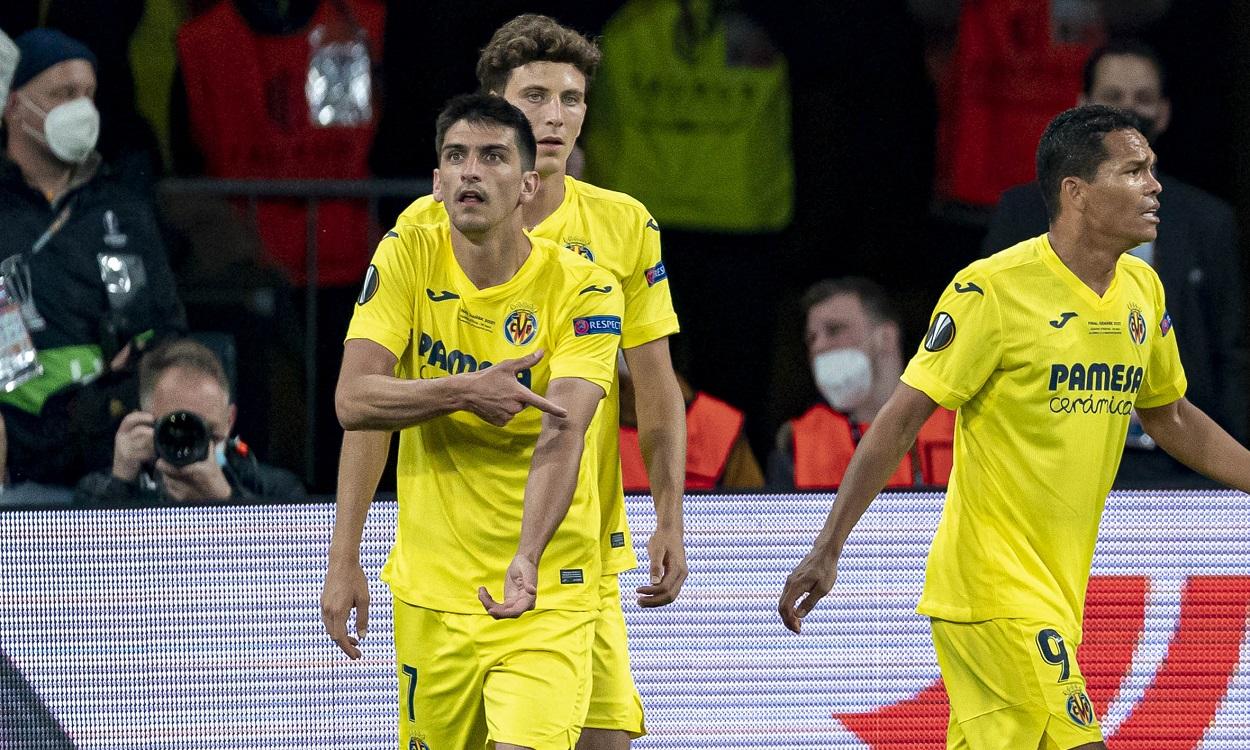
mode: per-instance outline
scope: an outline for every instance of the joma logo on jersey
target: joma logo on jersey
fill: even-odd
[[[432,367],[452,375],[479,371],[490,367],[494,363],[479,359],[473,354],[456,349],[448,350],[442,339],[435,339],[423,331],[418,344],[418,358],[425,358],[422,367],[427,366]],[[517,372],[517,380],[527,388],[531,386],[532,374],[530,368]]]
[[[1145,370],[1138,366],[1119,364],[1112,365],[1107,363],[1094,362],[1090,363],[1052,364],[1049,386],[1049,390],[1056,391],[1063,385],[1067,391],[1092,391],[1137,392],[1141,385]]]
[[[539,323],[536,312],[533,308],[521,306],[515,309],[508,315],[504,322],[504,336],[508,342],[518,346],[526,345],[533,340],[538,331]]]

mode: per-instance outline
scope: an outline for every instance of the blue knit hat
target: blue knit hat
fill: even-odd
[[[58,30],[46,28],[37,28],[24,33],[14,40],[20,52],[20,59],[11,86],[12,90],[17,90],[44,71],[57,64],[68,60],[83,59],[92,65],[94,70],[97,66],[97,59],[88,47]]]

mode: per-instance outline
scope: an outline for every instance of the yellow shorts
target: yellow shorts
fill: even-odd
[[[1024,619],[1003,619],[972,623],[957,623],[934,619],[930,620],[936,654],[950,700],[951,712],[947,741],[947,750],[1015,750],[1036,748],[1065,750],[1102,740],[1101,731],[1075,657],[1078,643],[1065,639],[1054,625]]]
[[[531,611],[514,620],[496,620],[488,615],[450,613],[418,607],[394,600],[394,622],[399,692],[399,750],[433,750],[486,748],[489,742],[502,742],[542,750],[569,750],[576,745],[588,706],[593,632],[597,612]]]
[[[626,629],[623,615],[618,574],[608,574],[600,577],[601,607],[596,625],[593,652],[592,685],[590,705],[585,724],[587,728],[625,731],[633,738],[644,736],[645,729],[641,699],[632,678]]]

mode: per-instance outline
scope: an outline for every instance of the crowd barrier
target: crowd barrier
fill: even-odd
[[[334,508],[327,504],[98,510],[10,511],[0,513],[0,603],[5,623],[0,662],[0,746],[7,748],[336,748],[394,748],[398,705],[388,591],[376,580],[396,522],[394,502],[377,502],[366,525],[363,561],[371,581],[373,606],[364,660],[349,662],[324,635],[317,605]],[[831,504],[829,495],[690,496],[685,503],[690,576],[677,604],[647,612],[626,600],[634,671],[647,711],[648,734],[636,748],[816,750],[936,750],[943,747],[947,710],[925,619],[912,612],[922,586],[924,559],[944,501],[939,493],[891,493],[878,498],[848,542],[836,587],[795,636],[782,628],[775,604],[785,576],[806,550]],[[1078,656],[1111,750],[1250,749],[1250,682],[1247,613],[1250,608],[1250,526],[1246,495],[1231,492],[1115,492],[1108,501],[1088,595],[1085,642]],[[640,559],[653,521],[647,497],[628,500]],[[645,565],[622,575],[626,593],[644,582]]]

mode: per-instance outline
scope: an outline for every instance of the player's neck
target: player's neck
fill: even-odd
[[[1123,240],[1071,227],[1056,225],[1051,227],[1049,238],[1052,247],[1059,258],[1074,275],[1100,297],[1105,294],[1114,279],[1118,259],[1126,251]]]
[[[539,187],[533,199],[523,207],[524,224],[526,228],[533,229],[559,208],[565,197],[565,170],[541,177]]]
[[[462,270],[475,287],[480,290],[500,285],[510,280],[527,260],[532,248],[529,240],[522,231],[520,211],[516,211],[509,218],[492,228],[479,233],[465,234],[452,225],[451,238],[453,253]]]

